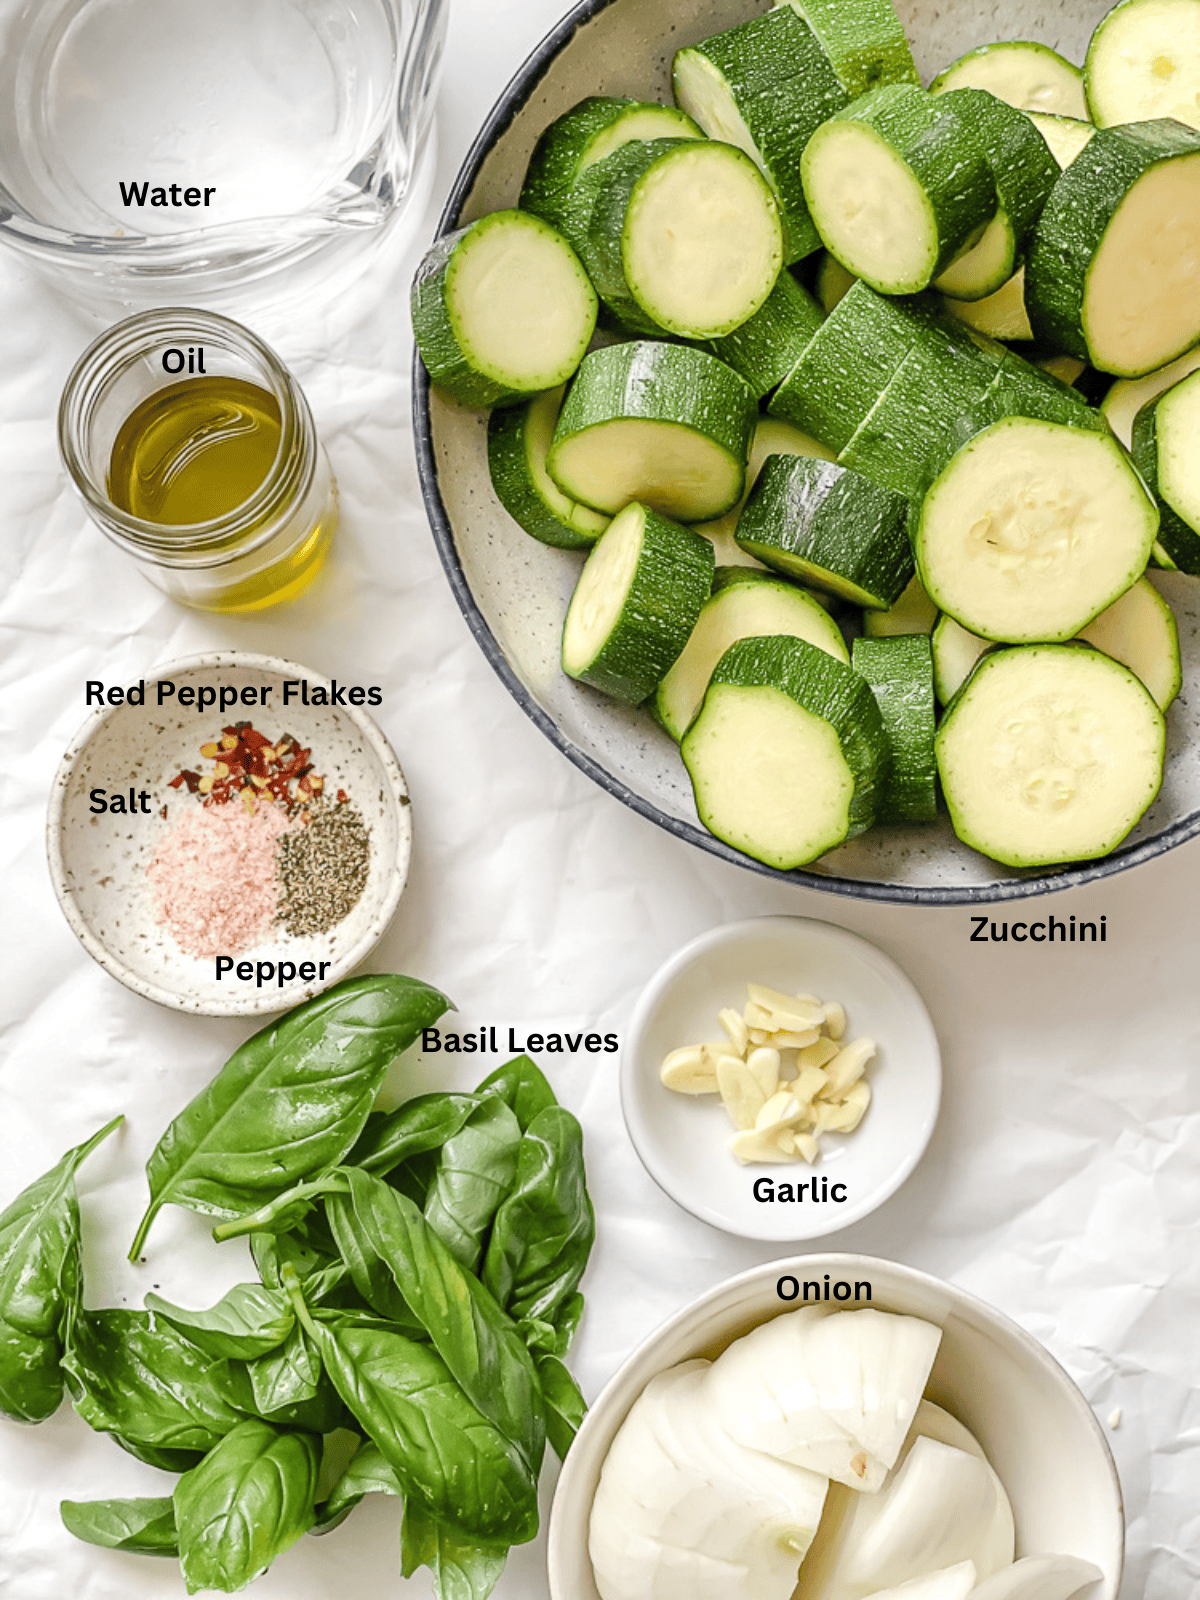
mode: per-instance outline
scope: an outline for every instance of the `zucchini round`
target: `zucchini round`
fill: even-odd
[[[1085,86],[1091,118],[1100,127],[1170,118],[1200,130],[1200,0],[1123,0],[1104,17],[1093,34],[1085,62]]]
[[[986,90],[1017,109],[1086,119],[1088,115],[1081,71],[1052,48],[1034,41],[1004,41],[970,50],[937,77],[930,86],[934,95],[966,86]]]
[[[569,498],[557,486],[546,471],[546,458],[553,436],[563,395],[561,387],[535,397],[523,406],[493,409],[488,428],[488,463],[492,484],[501,503],[526,532],[544,544],[565,548],[590,548],[609,524],[606,516]]]
[[[1200,576],[1200,485],[1197,481],[1196,442],[1200,428],[1200,373],[1194,373],[1146,404],[1134,420],[1131,451],[1136,465],[1158,501],[1161,516],[1158,537],[1158,553],[1165,556],[1174,569]]]
[[[1136,416],[1146,404],[1168,390],[1190,373],[1200,369],[1200,347],[1189,351],[1164,367],[1136,379],[1119,379],[1113,383],[1100,404],[1100,412],[1113,433],[1128,450],[1132,447],[1133,426]]]
[[[824,320],[824,313],[786,268],[780,275],[768,298],[758,312],[730,334],[710,342],[711,352],[740,374],[760,401],[778,386],[794,368]]]
[[[1182,670],[1178,629],[1172,609],[1147,578],[1143,578],[1081,631],[1080,638],[1133,671],[1165,713],[1182,687]]]
[[[886,610],[865,610],[862,618],[864,634],[869,637],[887,637],[910,633],[929,634],[938,617],[937,609],[926,594],[918,576],[914,575],[895,604]]]
[[[857,97],[881,85],[902,82],[919,84],[920,80],[903,27],[889,0],[788,0],[816,35],[849,95]]]
[[[877,638],[861,637],[853,645],[852,666],[870,685],[880,711],[888,737],[891,760],[879,803],[879,822],[932,822],[937,813],[934,690],[930,638],[920,633]]]

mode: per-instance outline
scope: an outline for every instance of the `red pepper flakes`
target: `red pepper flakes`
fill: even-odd
[[[223,728],[219,739],[201,745],[200,755],[213,766],[207,774],[185,769],[169,782],[173,789],[186,785],[189,794],[201,794],[204,806],[225,804],[239,797],[246,809],[252,809],[258,799],[282,805],[289,813],[309,804],[323,792],[325,779],[313,770],[310,748],[301,747],[291,735],[284,734],[275,744],[247,721]]]

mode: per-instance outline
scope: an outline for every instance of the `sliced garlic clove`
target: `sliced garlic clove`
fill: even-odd
[[[753,1048],[746,1059],[747,1068],[756,1079],[768,1099],[777,1092],[780,1086],[780,1055],[778,1050],[765,1046]]]
[[[668,1089],[687,1094],[715,1093],[718,1089],[716,1070],[705,1062],[703,1048],[699,1046],[689,1046],[672,1051],[664,1060],[660,1072],[660,1080]]]
[[[793,1157],[784,1151],[779,1141],[780,1130],[774,1127],[763,1130],[744,1130],[736,1133],[727,1141],[727,1148],[741,1164],[760,1163],[773,1163],[780,1164],[789,1162]]]
[[[827,1081],[820,1098],[839,1102],[861,1078],[869,1062],[874,1058],[876,1051],[875,1041],[869,1038],[860,1038],[845,1046],[831,1061],[825,1069]]]
[[[717,1071],[718,1090],[733,1124],[738,1130],[750,1130],[754,1128],[756,1119],[767,1099],[758,1081],[744,1062],[737,1058],[723,1057],[718,1064]]]
[[[772,1046],[777,1049],[804,1049],[816,1043],[820,1037],[818,1029],[814,1027],[799,1031],[780,1030],[768,1036]]]
[[[776,1031],[773,1025],[772,1013],[769,1009],[750,1002],[744,1007],[743,1016],[745,1023],[750,1030],[757,1029],[768,1032]]]
[[[831,1039],[841,1040],[844,1035],[846,1024],[846,1012],[839,1002],[831,1002],[824,1006],[824,1022],[825,1030]]]
[[[797,1071],[801,1071],[808,1067],[822,1068],[838,1054],[838,1044],[826,1037],[819,1037],[814,1043],[798,1051],[796,1061]]]
[[[823,1003],[810,997],[803,998],[791,996],[765,986],[751,983],[747,987],[750,1004],[767,1014],[775,1030],[802,1031],[810,1027],[819,1027],[823,1022],[825,1011]]]
[[[785,1156],[791,1158],[795,1156],[795,1138],[791,1130],[786,1128],[776,1134],[776,1143]]]
[[[870,1103],[871,1097],[870,1086],[863,1080],[851,1087],[843,1102],[821,1108],[832,1113],[826,1126],[828,1130],[843,1133],[853,1132],[858,1126]],[[819,1126],[820,1112],[818,1118],[818,1131],[822,1131]]]
[[[793,1136],[794,1151],[796,1156],[811,1165],[817,1158],[819,1154],[819,1141],[815,1134],[796,1132]]]
[[[748,1030],[748,1036],[750,1047],[755,1048],[767,1046],[776,1048],[775,1040],[777,1036],[769,1030],[751,1026]]]
[[[827,1080],[825,1072],[817,1067],[808,1067],[803,1069],[789,1087],[791,1092],[797,1099],[806,1104],[814,1100],[824,1088]]]
[[[739,1056],[744,1056],[749,1042],[747,1026],[741,1015],[731,1007],[719,1011],[718,1022]]]
[[[719,1062],[723,1059],[730,1059],[740,1061],[742,1057],[727,1040],[705,1042],[700,1048],[705,1065],[715,1075]]]
[[[767,1100],[755,1119],[755,1128],[760,1130],[772,1127],[791,1126],[794,1119],[800,1119],[804,1114],[804,1107],[786,1090],[781,1090]]]

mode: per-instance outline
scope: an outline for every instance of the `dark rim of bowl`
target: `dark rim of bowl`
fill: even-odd
[[[782,882],[852,898],[928,906],[984,904],[1039,896],[1085,885],[1148,861],[1200,834],[1200,809],[1180,818],[1150,838],[1117,849],[1105,857],[1052,872],[982,884],[925,885],[850,878],[796,869],[786,871],[763,864],[725,844],[700,826],[666,814],[603,767],[567,737],[515,673],[473,596],[457,551],[452,525],[440,492],[433,441],[429,377],[415,348],[413,360],[413,420],[419,479],[438,554],[461,613],[488,662],[526,715],[569,761],[605,791],[669,833],[724,860]],[[438,238],[458,228],[461,212],[488,154],[531,97],[555,57],[582,26],[615,0],[581,0],[537,45],[504,89],[468,152],[438,221]]]

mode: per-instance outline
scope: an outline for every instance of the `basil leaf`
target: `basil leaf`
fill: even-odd
[[[198,1464],[204,1457],[204,1450],[162,1448],[136,1441],[116,1432],[109,1434],[113,1441],[133,1457],[160,1470],[173,1474],[182,1474]]]
[[[483,1238],[498,1208],[514,1182],[522,1133],[516,1115],[500,1097],[490,1097],[474,1110],[458,1132],[444,1144],[424,1207],[427,1221],[461,1263],[470,1270],[475,1271],[482,1255]]]
[[[290,1263],[303,1285],[306,1299],[311,1304],[321,1304],[340,1287],[349,1274],[344,1262],[309,1243],[307,1229],[301,1228],[288,1233],[278,1234],[255,1232],[250,1235],[251,1253],[264,1285],[271,1290],[282,1290],[282,1267]]]
[[[375,1257],[390,1274],[451,1373],[473,1405],[518,1446],[535,1480],[543,1457],[545,1433],[537,1375],[530,1356],[514,1326],[478,1279],[462,1267],[412,1203],[372,1175],[350,1170],[350,1201],[334,1196],[326,1203],[331,1219],[338,1218],[340,1230],[357,1235],[362,1254]]]
[[[227,1364],[216,1362],[168,1325],[156,1322],[148,1313],[116,1309],[91,1312],[75,1307],[68,1312],[63,1369],[76,1411],[94,1430],[118,1434],[127,1447],[142,1446],[171,1450],[209,1450],[243,1418],[229,1399]]]
[[[242,1410],[274,1425],[300,1428],[317,1433],[331,1432],[339,1423],[343,1412],[341,1399],[326,1375],[316,1349],[302,1327],[295,1326],[282,1347],[235,1368],[233,1392]]]
[[[0,1413],[17,1421],[40,1422],[57,1410],[63,1395],[61,1327],[70,1302],[77,1296],[80,1277],[80,1218],[74,1178],[79,1166],[123,1120],[119,1115],[86,1141],[66,1153],[53,1168],[30,1185],[0,1214]]]
[[[523,1133],[539,1113],[557,1105],[556,1096],[546,1077],[528,1055],[521,1055],[498,1068],[477,1087],[476,1094],[481,1098],[498,1097],[512,1108]]]
[[[84,1502],[64,1500],[60,1503],[60,1513],[64,1525],[75,1538],[100,1547],[156,1556],[176,1557],[178,1553],[173,1500],[169,1497],[96,1500]]]
[[[317,1506],[317,1520],[310,1533],[322,1535],[339,1526],[367,1494],[380,1492],[401,1497],[403,1492],[395,1472],[375,1444],[367,1439],[360,1444],[341,1475],[334,1483],[326,1500]]]
[[[555,1355],[541,1355],[536,1362],[547,1421],[548,1438],[557,1456],[563,1461],[586,1414],[587,1406],[581,1391],[565,1365]]]
[[[245,1283],[234,1286],[217,1304],[205,1311],[191,1311],[174,1305],[152,1293],[145,1296],[145,1308],[170,1324],[206,1353],[215,1358],[253,1359],[280,1346],[294,1327],[294,1312],[286,1296],[280,1291],[271,1291],[259,1284]]]
[[[348,1268],[355,1290],[368,1307],[402,1332],[419,1338],[424,1332],[423,1325],[410,1306],[391,1266],[358,1225],[353,1204],[332,1196],[326,1206],[326,1213],[343,1261]]]
[[[435,1092],[415,1097],[391,1112],[372,1112],[362,1134],[346,1159],[347,1163],[384,1176],[415,1155],[438,1149],[461,1128],[480,1101],[477,1095]]]
[[[430,1517],[420,1504],[410,1500],[405,1504],[402,1528],[402,1576],[407,1579],[423,1564],[433,1572],[436,1600],[486,1600],[499,1580],[507,1560],[507,1549],[468,1543],[452,1529]]]
[[[348,1319],[311,1324],[311,1330],[326,1368],[348,1408],[393,1469],[406,1497],[418,1499],[435,1517],[484,1542],[523,1543],[537,1533],[538,1515],[536,1478],[514,1443],[497,1429],[470,1403],[436,1351],[380,1326],[361,1326]]]
[[[182,1573],[189,1594],[212,1589],[231,1594],[254,1580],[312,1524],[321,1445],[316,1435],[279,1431],[261,1422],[247,1420],[233,1430],[176,1487],[173,1495]]]
[[[557,1104],[536,1115],[521,1140],[515,1185],[496,1214],[481,1277],[498,1302],[518,1321],[528,1318],[551,1324],[576,1289],[583,1274],[595,1236],[594,1214],[586,1187],[582,1131],[576,1117]]]
[[[557,1311],[554,1324],[536,1317],[524,1317],[517,1323],[518,1331],[535,1358],[540,1351],[562,1357],[569,1350],[584,1310],[583,1294],[576,1292],[571,1294]]]
[[[154,1218],[166,1202],[233,1219],[261,1205],[299,1181],[338,1163],[358,1139],[390,1063],[450,1006],[446,997],[426,984],[395,974],[348,979],[296,1008],[243,1043],[215,1078],[170,1125],[146,1165],[151,1198],[129,1254],[138,1258]]]

